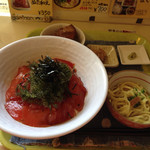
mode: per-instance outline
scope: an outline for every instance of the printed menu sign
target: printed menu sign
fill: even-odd
[[[39,21],[50,22],[52,19],[53,15],[56,11],[61,13],[62,10],[66,10],[72,12],[72,13],[76,11],[83,13],[90,12],[96,14],[112,16],[117,17],[117,16],[121,17],[144,18],[150,18],[150,0],[8,0],[11,16],[13,20],[24,20]]]
[[[9,12],[9,9],[8,9],[8,2],[6,0],[0,0],[0,14],[4,15],[4,14]],[[3,14],[2,13],[3,13]]]
[[[13,20],[17,20],[38,21],[50,22],[51,21],[51,17],[53,12],[52,11],[52,0],[9,0],[9,5],[11,16]]]
[[[150,0],[113,0],[111,4],[110,11],[110,16],[119,16],[134,17],[146,18],[150,18]]]
[[[108,7],[110,2],[110,0],[54,0],[54,5],[56,6],[57,10],[64,9],[73,11],[73,10],[77,11],[86,12],[84,11],[89,12],[105,13],[109,12],[108,11]]]

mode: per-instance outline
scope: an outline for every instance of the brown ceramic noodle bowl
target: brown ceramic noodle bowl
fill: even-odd
[[[150,93],[150,77],[149,75],[139,71],[133,70],[123,70],[125,71],[120,71],[116,73],[110,78],[109,83],[109,89],[111,89],[117,85],[117,84],[122,83],[128,81],[133,82],[140,85],[147,90],[148,93]],[[150,127],[150,124],[142,123],[144,124],[140,123],[134,122],[125,117],[115,110],[111,103],[109,98],[107,97],[106,103],[109,110],[114,118],[122,124],[128,127],[135,128],[139,129],[146,128]]]

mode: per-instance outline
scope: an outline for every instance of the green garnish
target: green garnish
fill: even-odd
[[[142,104],[139,102],[135,104],[134,107],[135,108],[136,108]]]
[[[128,55],[128,59],[131,60],[135,59],[137,56],[138,55],[134,52],[132,52]]]
[[[142,91],[137,90],[137,88],[135,88],[133,89],[134,95],[135,96],[132,96],[128,97],[128,101],[130,101],[136,97],[137,97],[137,96],[141,98],[142,101],[144,98],[142,95],[143,94],[146,92],[145,89],[140,90]]]
[[[42,59],[39,59],[38,62],[34,62],[30,63],[29,61],[30,75],[24,79],[24,82],[19,84],[16,90],[17,95],[22,97],[23,100],[32,101],[39,99],[42,104],[43,105],[51,108],[52,104],[55,107],[57,107],[56,103],[59,102],[61,102],[64,98],[66,96],[71,95],[71,94],[68,87],[69,82],[72,75],[72,73],[69,67],[65,64],[59,61],[51,59],[48,55],[44,59],[42,55]]]
[[[142,89],[141,92],[142,93],[144,94],[145,93],[145,89]]]
[[[137,96],[130,96],[129,98],[128,96],[128,101],[130,101],[136,97]]]

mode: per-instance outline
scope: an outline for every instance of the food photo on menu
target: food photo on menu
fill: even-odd
[[[114,15],[133,15],[135,12],[137,1],[138,0],[116,0],[114,3],[113,7],[112,12]]]
[[[16,9],[25,9],[30,8],[29,0],[12,0],[12,7]]]
[[[79,5],[81,0],[54,0],[54,2],[57,6],[68,9],[71,8],[73,8]]]

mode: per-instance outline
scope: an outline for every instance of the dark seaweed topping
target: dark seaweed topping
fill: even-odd
[[[37,99],[41,100],[42,104],[45,106],[51,107],[52,104],[54,107],[57,102],[61,102],[64,98],[65,95],[71,95],[71,94],[68,87],[69,82],[72,75],[72,73],[69,67],[65,64],[59,61],[51,59],[48,55],[44,59],[42,55],[42,59],[39,59],[38,62],[35,62],[29,63],[28,67],[30,68],[30,75],[29,77],[25,77],[24,82],[19,84],[16,90],[17,95],[22,97],[23,100],[33,101],[34,99],[38,100]]]

